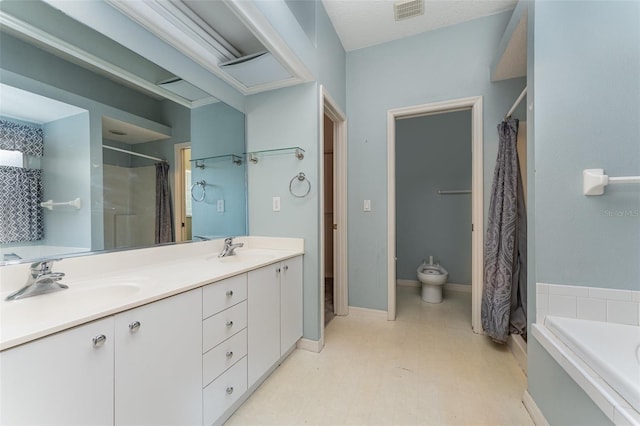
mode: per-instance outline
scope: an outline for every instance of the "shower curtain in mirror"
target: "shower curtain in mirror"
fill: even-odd
[[[156,171],[156,200],[155,233],[155,244],[171,242],[175,241],[173,215],[169,181],[169,164],[165,162],[155,163]]]
[[[8,166],[0,166],[0,243],[12,243],[34,241],[44,239],[44,226],[42,209],[40,205],[42,194],[42,170]],[[0,119],[0,150],[17,151],[25,155],[41,157],[44,150],[44,134],[43,129],[33,125],[28,125]]]
[[[482,325],[485,333],[497,342],[505,343],[509,334],[526,334],[526,217],[522,185],[516,147],[518,119],[509,119],[498,125],[499,147],[490,200],[484,258],[484,283],[481,310]]]
[[[42,210],[40,206],[42,195],[42,170],[28,169],[18,167],[0,166],[0,243],[10,243],[34,241],[44,238],[44,228]]]

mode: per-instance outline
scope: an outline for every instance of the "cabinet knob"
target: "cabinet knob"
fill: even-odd
[[[288,266],[289,265],[286,265],[282,268],[286,271],[289,269]]]
[[[279,269],[278,267],[276,270],[276,274],[277,272],[279,274],[281,271],[280,267]]]
[[[232,351],[228,351],[227,353],[226,351],[226,356],[227,358],[231,358],[233,356],[233,352]]]
[[[226,324],[227,327],[230,328],[232,327],[234,323],[232,322],[234,321],[227,321]]]
[[[229,297],[233,296],[234,292],[231,290],[230,290],[226,292],[226,296]]]
[[[97,336],[92,339],[93,345],[96,348],[101,347],[105,342],[107,338],[105,338],[107,337],[103,334]]]
[[[226,393],[229,395],[231,395],[233,393],[234,389],[233,387],[227,387],[226,389]]]
[[[131,333],[137,332],[139,329],[141,325],[142,324],[138,321],[134,321],[129,324],[129,329]]]

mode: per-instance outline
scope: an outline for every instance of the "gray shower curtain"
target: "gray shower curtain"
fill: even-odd
[[[169,164],[165,162],[155,163],[156,171],[156,190],[155,243],[165,243],[175,241],[173,214],[169,182]]]
[[[516,147],[518,119],[509,119],[498,125],[499,147],[491,194],[484,257],[484,282],[481,312],[482,325],[485,333],[497,342],[505,343],[509,334],[526,334],[526,217],[523,192]]]

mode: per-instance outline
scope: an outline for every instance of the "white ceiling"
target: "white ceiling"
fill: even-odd
[[[81,113],[86,111],[86,110],[29,92],[0,83],[0,115],[36,124],[44,124]]]
[[[518,0],[425,0],[424,15],[396,22],[394,18],[393,0],[322,0],[327,12],[346,51],[350,51],[375,45],[475,19],[513,9]]]
[[[136,144],[166,139],[170,136],[155,131],[109,117],[103,115],[102,120],[102,138],[130,144]]]

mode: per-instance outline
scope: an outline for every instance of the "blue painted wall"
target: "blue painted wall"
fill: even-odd
[[[300,161],[291,153],[266,157],[257,164],[248,164],[249,230],[251,235],[300,237],[305,239],[304,274],[304,338],[318,340],[321,334],[320,290],[319,179],[319,165],[322,146],[319,136],[321,121],[320,113],[319,84],[323,85],[341,109],[346,111],[346,78],[345,74],[346,54],[321,2],[315,2],[315,22],[316,42],[314,46],[283,0],[256,3],[280,34],[315,74],[316,82],[263,93],[247,97],[246,105],[247,133],[247,151],[299,146],[306,151],[304,160]],[[312,184],[310,194],[304,198],[295,198],[289,193],[288,186],[291,179],[300,172],[304,172]],[[272,196],[281,196],[281,212],[272,212]]]
[[[243,157],[241,165],[233,164],[230,157],[204,160],[204,169],[194,167],[196,162],[192,162],[192,182],[203,180],[207,182],[205,199],[200,202],[192,201],[193,235],[221,237],[243,235],[247,235],[246,162]],[[231,154],[241,155],[245,149],[245,115],[223,103],[216,103],[192,110],[191,121],[192,159],[196,159]],[[217,212],[217,200],[224,200],[225,212]],[[196,196],[200,196],[199,191]]]
[[[91,178],[90,147],[89,143],[90,135],[90,124],[89,111],[73,116],[48,123],[43,126],[45,137],[45,150],[41,162],[41,169],[43,173],[43,197],[45,201],[50,199],[56,202],[68,201],[80,197],[82,205],[80,209],[65,207],[56,208],[51,211],[44,209],[45,233],[45,243],[48,245],[91,248]]]
[[[492,83],[489,76],[490,65],[501,36],[509,20],[510,13],[503,13],[369,48],[347,53],[347,112],[349,119],[348,185],[349,197],[349,299],[350,305],[387,311],[387,171],[386,118],[389,109],[474,96],[483,96],[485,218],[489,202],[489,193],[498,145],[496,127],[525,85],[524,78]],[[372,199],[372,212],[362,212],[363,199]]]
[[[602,168],[612,176],[637,175],[640,168],[640,40],[640,3],[636,1],[584,2],[559,1],[555,2],[536,2],[529,5],[529,22],[534,38],[529,47],[530,63],[528,73],[529,87],[534,109],[528,112],[529,138],[535,136],[534,157],[535,175],[535,215],[534,242],[535,276],[529,280],[529,294],[535,294],[535,282],[640,290],[640,186],[608,186],[605,195],[588,197],[582,194],[582,170],[586,168]],[[553,373],[560,369],[534,339],[529,344],[529,391],[550,424],[605,424],[610,423],[577,385],[566,375]],[[535,312],[535,302],[530,297],[529,312]],[[530,313],[530,324],[536,317]]]
[[[449,273],[448,283],[471,284],[471,194],[457,195],[438,195],[437,190],[458,190],[471,189],[471,110],[396,120],[396,243],[397,264],[396,275],[398,279],[416,280],[416,270],[419,264],[430,255],[439,260]]]

